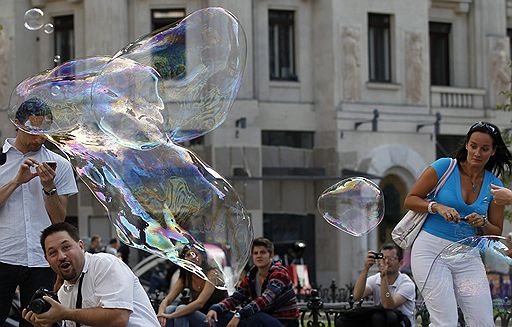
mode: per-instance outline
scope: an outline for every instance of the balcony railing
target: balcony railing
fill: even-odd
[[[484,97],[487,92],[483,89],[462,88],[443,86],[431,86],[431,106],[434,108],[461,108],[480,109],[484,107]]]

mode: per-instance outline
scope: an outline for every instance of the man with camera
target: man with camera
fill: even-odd
[[[47,227],[41,234],[40,242],[45,252],[45,256],[50,266],[64,282],[58,292],[59,303],[50,291],[40,290],[27,308],[23,310],[22,317],[36,326],[50,326],[57,321],[65,321],[65,326],[99,326],[103,327],[114,326],[145,326],[161,327],[148,297],[138,279],[126,264],[114,256],[106,253],[91,254],[84,251],[84,242],[79,239],[78,230],[68,223],[62,222]],[[42,303],[37,299],[42,299],[46,304]]]
[[[40,231],[51,224],[65,220],[69,196],[78,192],[71,165],[66,159],[46,148],[43,144],[46,140],[45,135],[32,135],[17,128],[15,139],[7,138],[0,153],[0,325],[3,325],[8,315],[16,288],[19,286],[21,307],[26,307],[34,292],[40,287],[51,288],[55,280],[55,275],[46,262],[38,240]],[[52,122],[52,113],[47,104],[35,97],[26,101],[18,108],[15,118],[16,123],[20,125],[43,128]],[[19,326],[31,326],[26,322],[22,321]]]
[[[353,295],[356,301],[371,295],[375,305],[379,306],[379,310],[370,311],[366,310],[365,315],[365,319],[369,320],[368,326],[402,326],[401,322],[402,318],[408,318],[410,325],[414,326],[415,284],[407,275],[400,272],[400,268],[403,257],[403,252],[401,248],[391,242],[383,246],[380,253],[369,251],[364,262],[364,267],[359,276],[354,287]],[[377,262],[379,273],[368,278],[369,269]],[[348,322],[347,324],[337,324],[337,326],[349,326]]]

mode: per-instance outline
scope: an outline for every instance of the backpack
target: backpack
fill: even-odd
[[[407,316],[398,310],[394,309],[386,309],[381,306],[372,306],[370,307],[358,307],[341,313],[335,320],[335,327],[407,327],[411,327],[411,323]]]

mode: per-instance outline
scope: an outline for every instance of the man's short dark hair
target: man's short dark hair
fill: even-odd
[[[78,229],[74,226],[68,223],[64,222],[62,222],[51,225],[42,231],[40,239],[41,246],[45,254],[46,252],[45,245],[45,241],[47,237],[55,233],[63,231],[67,232],[74,241],[78,242],[80,239]]]
[[[387,243],[382,246],[382,250],[391,250],[395,249],[397,254],[398,259],[401,260],[403,259],[403,250],[399,246],[394,243]]]
[[[272,242],[269,239],[261,237],[253,240],[251,248],[251,253],[254,249],[254,247],[259,246],[264,246],[269,252],[273,254],[274,252],[274,246]]]
[[[91,243],[95,241],[100,241],[100,238],[102,238],[98,235],[93,235],[90,240],[90,244]]]
[[[112,238],[109,242],[110,246],[112,244],[117,244],[118,242],[117,238]]]
[[[20,124],[24,124],[28,120],[30,116],[47,116],[51,119],[53,118],[51,110],[47,103],[42,100],[38,98],[30,98],[22,103],[17,110],[15,118],[19,121]]]

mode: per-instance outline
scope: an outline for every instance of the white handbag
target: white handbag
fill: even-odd
[[[393,241],[399,246],[404,249],[410,248],[418,235],[428,215],[428,212],[421,213],[409,210],[394,228],[391,234]],[[457,165],[457,159],[451,159],[448,169],[444,172],[443,176],[439,179],[435,188],[425,198],[430,199],[435,197]]]

